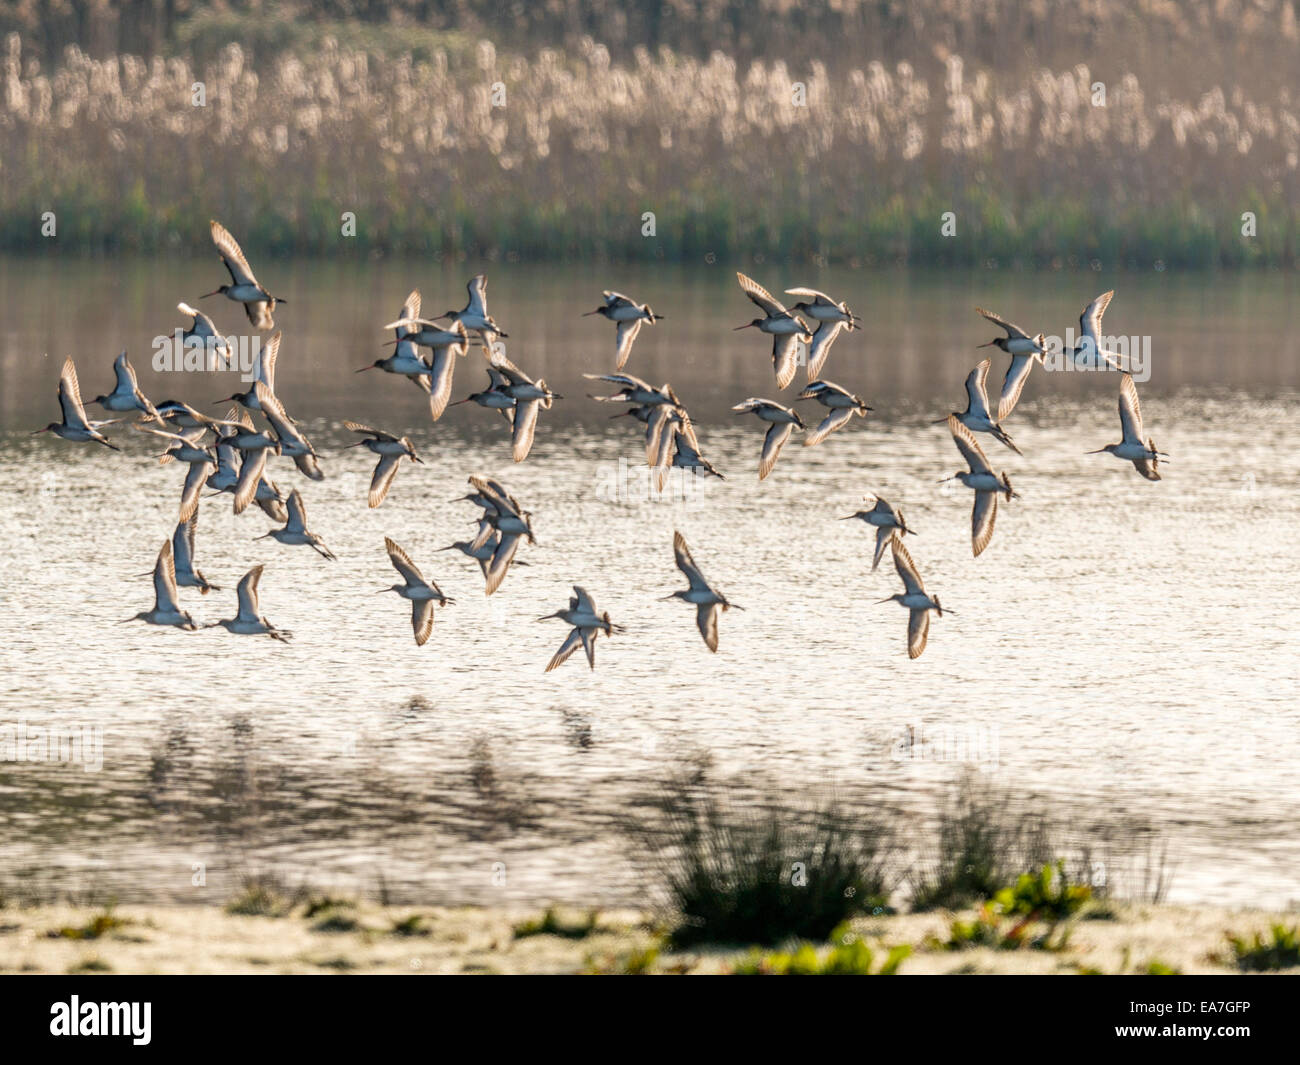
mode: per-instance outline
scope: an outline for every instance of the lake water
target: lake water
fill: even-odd
[[[224,279],[212,256],[161,262],[0,259],[0,647],[0,726],[99,728],[102,767],[0,761],[0,887],[131,900],[224,900],[255,872],[420,902],[639,902],[647,896],[622,828],[672,770],[704,752],[738,797],[775,794],[795,807],[826,792],[901,809],[918,836],[964,765],[1118,847],[1159,837],[1176,867],[1171,897],[1280,906],[1300,897],[1300,613],[1294,605],[1300,578],[1300,341],[1292,327],[1295,277],[997,271],[935,275],[742,266],[771,290],[809,283],[844,297],[868,325],[837,340],[824,375],[864,396],[876,412],[807,450],[794,438],[765,483],[755,477],[764,426],[727,410],[747,395],[777,398],[766,337],[730,329],[754,316],[729,266],[569,268],[488,265],[490,310],[508,333],[508,356],[566,397],[543,415],[531,457],[515,466],[500,417],[470,404],[431,424],[422,394],[396,376],[352,371],[377,357],[407,290],[420,287],[426,313],[463,305],[465,278],[485,265],[351,261],[327,266],[253,259],[264,282],[287,298],[276,389],[321,452],[327,479],[314,484],[273,458],[275,480],[302,489],[313,525],[339,557],[252,539],[272,526],[256,508],[236,518],[224,496],[200,508],[197,564],[224,592],[181,594],[201,622],[231,616],[239,575],[265,561],[261,607],[295,642],[114,623],[152,605],[148,571],[174,523],[181,476],[142,435],[111,427],[122,454],[28,433],[55,418],[59,365],[72,353],[87,398],[112,387],[111,359],[128,348],[146,394],[203,407],[244,387],[232,373],[154,373],[150,341],[181,323],[173,308]],[[1157,484],[1095,449],[1118,439],[1115,374],[1035,372],[1009,425],[1025,456],[985,443],[1023,497],[1001,510],[990,549],[971,558],[968,491],[935,483],[961,467],[940,417],[965,403],[961,382],[995,332],[971,309],[976,302],[1036,330],[1063,335],[1088,299],[1115,286],[1107,330],[1151,338],[1151,379],[1139,386],[1148,430],[1172,457]],[[628,370],[657,383],[670,380],[693,416],[707,456],[727,477],[659,501],[646,497],[640,427],[588,399],[582,372],[613,370],[613,326],[581,317],[608,284],[649,301],[667,320],[640,333]],[[876,601],[902,588],[888,562],[870,573],[870,530],[838,519],[871,491],[902,507],[917,533],[908,544],[929,588],[953,611],[933,620],[925,656],[908,661],[905,611]],[[455,501],[472,471],[497,476],[533,513],[537,538],[495,596],[485,599],[476,564],[441,548],[471,533],[475,508]],[[565,627],[532,620],[561,607],[576,582],[629,631],[600,644],[594,674],[579,656],[545,675]],[[687,605],[657,599],[684,585],[671,557],[672,530],[681,528],[705,573],[742,607],[722,617],[720,653],[707,653]],[[382,546],[387,534],[453,597],[423,649],[413,645],[406,602],[374,593],[396,580]],[[404,464],[382,508],[364,505],[373,456],[346,445],[345,417],[411,435],[428,465]],[[456,398],[487,384],[480,355],[457,367]],[[206,300],[221,329],[238,335],[247,325],[235,304]],[[901,748],[909,724],[929,743]]]

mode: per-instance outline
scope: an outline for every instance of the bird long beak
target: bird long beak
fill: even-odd
[[[883,599],[876,601],[876,605],[877,605],[889,602],[892,600],[892,597],[887,597]]]
[[[1106,449],[1104,448],[1093,451],[1085,452],[1085,454],[1095,454],[1104,453]]]
[[[741,326],[735,328],[731,331],[738,331],[749,328],[754,327],[754,323],[751,322]]]
[[[581,316],[585,317],[595,315],[599,313],[599,309],[588,312],[584,312]]]
[[[46,427],[34,431],[29,435],[39,435],[46,432],[50,431],[48,427]]]
[[[199,297],[200,299],[207,298],[220,294],[220,288],[211,292],[205,294]]]
[[[996,341],[989,341],[989,342],[982,344],[976,346],[976,349],[994,345]]]
[[[358,373],[373,369],[376,367],[372,364],[361,367],[354,372]]]

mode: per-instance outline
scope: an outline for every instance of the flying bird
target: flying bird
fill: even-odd
[[[622,370],[629,358],[632,345],[644,323],[653,325],[664,317],[655,314],[648,304],[638,304],[628,296],[606,289],[602,294],[605,302],[593,311],[587,312],[582,316],[600,315],[616,324],[616,370]]]
[[[345,428],[352,432],[364,435],[365,439],[346,446],[351,447],[363,446],[380,457],[375,468],[368,495],[368,506],[373,509],[377,507],[384,501],[394,479],[402,457],[409,458],[412,462],[423,464],[423,460],[417,455],[411,440],[407,437],[400,437],[351,421],[344,421]]]
[[[1001,422],[1009,416],[1018,402],[1035,360],[1041,365],[1047,351],[1044,333],[1031,337],[1021,328],[992,312],[976,306],[975,310],[987,320],[1005,331],[1006,335],[992,340],[976,347],[995,346],[1012,357],[1002,385],[998,406],[997,421]]]
[[[208,315],[184,302],[177,303],[177,309],[183,314],[191,317],[192,321],[181,333],[182,344],[188,344],[192,341],[196,341],[207,351],[221,354],[228,359],[232,353],[229,341],[221,335]]]
[[[794,409],[766,399],[751,397],[731,408],[736,414],[753,413],[761,420],[769,423],[760,457],[758,479],[763,480],[771,473],[782,449],[795,428],[805,430],[806,426],[801,417]]]
[[[594,672],[595,648],[596,638],[602,633],[608,636],[623,632],[623,628],[612,623],[608,612],[599,613],[588,593],[579,586],[574,586],[574,594],[569,601],[569,607],[538,619],[540,621],[558,618],[574,627],[544,671],[550,673],[565,661],[581,646],[586,652],[590,667]]]
[[[872,571],[875,572],[891,539],[897,534],[910,534],[914,533],[906,524],[900,508],[896,509],[879,496],[866,496],[865,500],[874,500],[874,504],[870,510],[858,510],[853,514],[845,516],[842,520],[860,519],[877,530],[875,550],[873,556]]]
[[[991,414],[986,389],[987,379],[992,360],[985,359],[966,376],[965,385],[968,401],[964,411],[952,413],[951,417],[956,417],[970,430],[989,434],[1018,454],[1024,454]],[[949,422],[950,418],[938,419],[936,424]]]
[[[830,413],[820,422],[816,429],[806,435],[803,442],[805,447],[818,444],[831,433],[847,425],[855,415],[862,417],[873,410],[860,398],[833,382],[816,380],[807,385],[799,394],[798,399],[813,399],[829,409]]]
[[[180,607],[177,589],[172,542],[167,539],[162,546],[153,573],[153,580],[155,591],[155,604],[151,610],[139,612],[122,623],[139,620],[155,625],[174,626],[191,632],[198,628],[190,614]]]
[[[797,367],[799,343],[810,344],[813,338],[804,322],[797,316],[792,314],[760,285],[739,271],[737,277],[742,291],[764,312],[763,316],[737,327],[735,331],[753,327],[774,337],[772,355],[778,389],[783,390],[793,381]]]
[[[186,519],[179,522],[173,534],[172,540],[175,578],[178,586],[187,587],[197,587],[202,595],[206,595],[210,591],[221,591],[220,587],[210,583],[194,565],[194,556],[198,513],[197,506],[193,513]]]
[[[467,498],[483,509],[484,513],[471,548],[477,552],[495,532],[499,537],[498,545],[485,569],[485,594],[490,596],[500,587],[513,561],[521,541],[525,539],[531,544],[535,543],[530,513],[524,510],[499,482],[489,478],[470,476],[469,482],[476,492]]]
[[[260,614],[258,588],[264,566],[260,563],[248,571],[237,585],[238,610],[234,618],[220,620],[204,627],[222,627],[235,634],[266,635],[280,642],[288,642],[293,633],[278,628]]]
[[[905,587],[905,593],[897,593],[878,602],[897,602],[909,610],[908,647],[909,658],[916,659],[923,653],[927,642],[929,626],[929,613],[932,609],[942,618],[943,612],[938,596],[931,596],[926,592],[922,578],[901,539],[895,536],[890,541],[895,568]]]
[[[1144,439],[1143,422],[1136,387],[1130,374],[1124,373],[1121,379],[1118,406],[1122,432],[1122,439],[1119,443],[1111,444],[1088,454],[1109,453],[1120,459],[1131,461],[1138,473],[1150,481],[1160,481],[1161,477],[1158,471],[1161,458],[1168,459],[1169,455],[1158,451],[1151,436]]]
[[[269,330],[275,327],[272,314],[277,303],[286,303],[283,299],[271,295],[256,279],[237,241],[220,223],[212,219],[210,226],[212,239],[231,278],[231,283],[222,285],[200,298],[206,298],[219,294],[242,304],[250,322],[257,330]]]
[[[512,424],[512,457],[515,462],[522,462],[529,453],[533,444],[539,409],[550,410],[554,400],[563,397],[553,392],[541,378],[534,380],[503,356],[494,355],[492,364],[505,380],[498,391],[514,400]]]
[[[299,471],[313,481],[324,480],[324,473],[319,469],[317,452],[299,429],[296,422],[289,416],[276,396],[262,381],[256,381],[253,387],[259,408],[274,430],[279,447],[278,453],[292,458]]]
[[[799,301],[790,308],[790,312],[798,312],[818,323],[813,335],[807,361],[807,379],[812,382],[820,377],[831,346],[841,331],[860,328],[861,319],[854,315],[844,302],[834,300],[823,292],[809,288],[786,289],[786,294],[802,297]]]
[[[1116,369],[1121,369],[1120,354],[1103,349],[1100,330],[1103,315],[1114,295],[1114,291],[1110,290],[1102,294],[1086,305],[1080,317],[1080,338],[1074,349],[1069,352],[1076,364],[1092,368],[1099,368],[1102,361]]]
[[[159,419],[158,411],[139,388],[136,374],[127,357],[127,353],[124,351],[118,355],[113,364],[116,381],[114,389],[108,394],[96,396],[91,402],[101,405],[104,409],[117,413],[125,413],[136,410],[143,412],[151,419]]]
[[[271,537],[285,545],[309,545],[327,560],[336,560],[336,556],[326,547],[319,535],[308,530],[305,505],[299,491],[295,488],[290,494],[287,505],[287,517],[284,527],[271,530],[256,539]]]
[[[406,551],[389,538],[385,537],[385,546],[391,563],[403,579],[404,584],[396,584],[382,590],[395,592],[412,603],[412,625],[416,644],[421,647],[428,640],[433,626],[435,601],[440,607],[455,602],[442,593],[435,582],[427,581],[412,561]]]
[[[508,334],[501,330],[486,310],[486,295],[487,279],[485,274],[478,274],[466,284],[469,298],[466,307],[458,311],[449,311],[441,316],[464,325],[467,330],[478,335],[485,353],[490,354],[494,337],[508,338]]]
[[[689,588],[666,595],[665,600],[677,598],[696,606],[697,626],[710,652],[716,652],[718,647],[718,629],[719,607],[724,612],[731,608],[744,609],[729,602],[724,595],[711,586],[694,561],[684,537],[679,531],[675,531],[673,545],[676,565],[688,580]]]
[[[214,403],[235,402],[250,410],[261,411],[262,407],[257,396],[257,384],[261,384],[274,395],[275,385],[275,370],[282,338],[282,331],[277,331],[259,350],[255,365],[255,376],[248,389],[242,393],[237,392]]]
[[[1012,488],[1009,478],[1005,472],[999,474],[994,471],[982,449],[969,429],[955,413],[946,420],[953,440],[969,467],[969,471],[960,471],[947,480],[956,479],[975,492],[972,514],[972,542],[973,556],[978,557],[991,541],[996,518],[998,494],[1005,495],[1007,501],[1020,496]]]
[[[76,442],[94,441],[116,451],[122,450],[109,441],[100,430],[102,426],[113,424],[117,419],[102,421],[88,421],[81,401],[75,365],[69,355],[64,363],[58,388],[58,398],[62,413],[62,421],[50,423],[42,429],[34,431],[31,435],[50,432],[63,439]]]

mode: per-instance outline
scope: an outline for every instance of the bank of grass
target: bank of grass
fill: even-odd
[[[1109,74],[1106,106],[1092,103],[1093,73],[1075,61],[1026,69],[946,55],[885,55],[853,65],[793,70],[783,59],[640,50],[620,60],[587,36],[556,49],[505,50],[463,29],[266,20],[251,40],[244,17],[206,9],[187,22],[170,59],[92,58],[71,48],[53,70],[34,62],[18,34],[8,37],[0,61],[7,91],[0,100],[0,248],[8,251],[102,253],[208,247],[207,219],[223,219],[252,256],[285,253],[364,257],[376,252],[518,260],[746,261],[753,255],[807,262],[968,266],[984,264],[1227,267],[1294,265],[1300,243],[1300,111],[1274,78],[1201,85],[1139,66]],[[356,214],[355,235],[343,236],[343,212]],[[791,102],[796,80],[806,88],[806,107]],[[54,237],[41,232],[45,211],[57,218]],[[203,106],[193,106],[194,84],[204,86]]]

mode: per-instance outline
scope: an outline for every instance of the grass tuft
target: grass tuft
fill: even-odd
[[[890,835],[882,823],[870,818],[852,818],[831,803],[813,810],[783,811],[773,805],[763,809],[735,807],[701,776],[672,780],[660,801],[663,821],[650,837],[658,855],[673,917],[668,943],[678,949],[706,943],[774,945],[791,938],[824,941],[836,927],[857,914],[888,907]]]
[[[83,926],[66,926],[47,932],[47,938],[59,938],[75,940],[94,940],[115,932],[131,923],[129,920],[117,917],[108,909],[91,917]]]
[[[1256,931],[1252,939],[1229,934],[1228,938],[1233,960],[1240,970],[1248,972],[1276,971],[1300,966],[1300,926],[1287,927],[1281,924],[1274,924],[1267,936]]]

